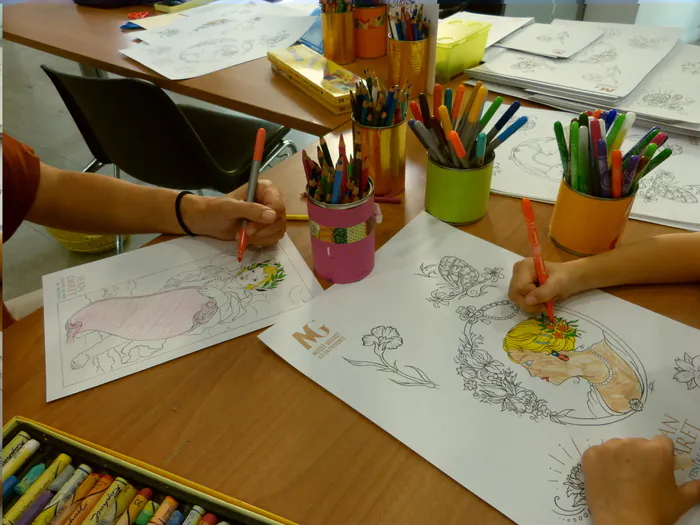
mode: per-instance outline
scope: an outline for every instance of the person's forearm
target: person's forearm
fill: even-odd
[[[61,170],[42,164],[40,184],[36,198],[27,219],[41,225],[73,231],[89,233],[120,233],[124,234],[153,233],[180,234],[184,233],[177,220],[175,212],[175,202],[178,192],[173,190],[136,185],[99,174],[90,174]],[[186,219],[211,198],[188,195],[182,199],[181,206],[184,223],[190,227]]]
[[[657,236],[643,241],[623,246],[595,256],[567,263],[576,269],[579,276],[579,291],[628,284],[672,283],[677,282],[700,282],[700,233],[684,233]]]

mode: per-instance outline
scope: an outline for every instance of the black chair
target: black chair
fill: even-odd
[[[62,98],[95,159],[83,171],[94,172],[106,165],[113,164],[115,177],[119,179],[121,170],[146,183],[173,189],[192,190],[212,189],[226,194],[247,182],[257,129],[261,127],[266,129],[267,137],[262,170],[287,147],[294,154],[297,150],[295,143],[284,139],[290,128],[246,116],[232,115],[191,106],[175,104],[160,88],[144,80],[121,78],[105,79],[71,75],[42,66]],[[117,238],[117,252],[121,253],[124,244]]]

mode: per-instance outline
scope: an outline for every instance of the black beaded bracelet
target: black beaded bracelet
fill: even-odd
[[[182,217],[181,208],[181,201],[185,195],[192,195],[192,192],[188,191],[183,191],[178,194],[175,203],[175,210],[176,216],[180,226],[185,233],[189,236],[198,236],[194,233],[186,226]]]

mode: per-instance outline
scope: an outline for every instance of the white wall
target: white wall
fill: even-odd
[[[586,4],[584,16],[585,21],[620,23],[634,24],[639,8],[637,0],[586,0]]]
[[[682,27],[686,29],[682,39],[688,42],[695,42],[700,40],[700,0],[687,0],[682,2],[660,1],[653,2],[645,0],[640,0],[639,8],[635,23],[640,25]]]
[[[560,19],[575,20],[577,15],[578,7],[575,0],[549,0],[549,2],[542,0],[538,3],[534,3],[535,0],[505,0],[505,6],[504,15],[515,17],[534,17],[536,22],[541,23],[549,23],[556,18]]]

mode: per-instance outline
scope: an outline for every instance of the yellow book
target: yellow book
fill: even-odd
[[[343,114],[351,112],[352,109],[350,103],[338,106],[333,105],[327,102],[321,95],[314,91],[309,89],[306,85],[297,78],[289,74],[289,71],[281,70],[276,64],[272,63],[272,71],[285,78],[305,93],[310,96],[330,111],[337,115]]]
[[[298,44],[285,49],[268,52],[268,58],[274,69],[317,100],[322,101],[326,107],[331,108],[347,107],[347,110],[331,110],[335,112],[344,113],[350,111],[350,91],[355,89],[356,85],[361,79],[353,73],[329,60],[302,44]]]

